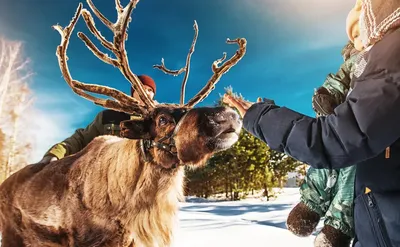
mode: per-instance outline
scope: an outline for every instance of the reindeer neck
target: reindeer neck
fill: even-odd
[[[91,209],[100,213],[105,212],[115,212],[115,214],[133,214],[138,211],[151,208],[159,204],[164,208],[169,207],[173,208],[177,207],[178,200],[183,198],[183,168],[178,168],[173,171],[167,171],[160,169],[154,164],[144,161],[143,153],[141,151],[139,141],[123,139],[112,136],[103,136],[96,139],[90,143],[85,154],[78,160],[81,180],[78,184],[81,184],[83,191],[83,200],[86,207]]]

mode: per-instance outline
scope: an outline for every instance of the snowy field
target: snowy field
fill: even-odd
[[[189,202],[182,203],[179,215],[180,219],[180,226],[174,247],[282,247],[287,247],[291,246],[302,247],[309,247],[313,246],[314,236],[306,238],[298,238],[286,230],[285,222],[288,214],[293,207],[299,200],[299,193],[298,188],[285,188],[275,201],[264,202],[259,199],[249,199],[233,202],[209,202],[205,200],[188,200]]]
[[[176,241],[175,247],[244,247],[287,247],[291,246],[302,247],[312,247],[315,236],[304,238],[299,238],[290,233],[286,228],[285,223],[287,216],[292,208],[299,200],[299,188],[285,188],[283,193],[279,195],[276,200],[269,202],[263,202],[259,199],[248,199],[237,202],[210,202],[182,203],[180,214],[180,229]]]

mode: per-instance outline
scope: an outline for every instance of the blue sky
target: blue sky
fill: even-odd
[[[179,102],[179,94],[182,77],[172,77],[152,68],[152,64],[158,64],[163,56],[168,68],[179,68],[183,66],[193,37],[193,23],[196,19],[199,26],[199,35],[195,52],[192,57],[191,71],[187,86],[187,98],[197,93],[212,75],[211,62],[220,57],[225,50],[231,56],[238,46],[225,44],[226,38],[246,37],[248,43],[247,54],[237,65],[224,75],[214,91],[201,105],[212,105],[223,92],[224,88],[231,85],[235,91],[252,100],[259,96],[274,99],[277,104],[288,107],[308,115],[313,115],[311,107],[311,98],[314,88],[320,86],[328,73],[336,72],[342,61],[339,51],[347,41],[345,30],[345,18],[352,5],[352,1],[343,0],[156,0],[141,0],[132,16],[133,20],[130,25],[127,47],[132,71],[137,74],[149,74],[156,80],[158,88],[156,98],[160,102]],[[2,0],[0,11],[0,35],[10,39],[24,41],[24,54],[32,60],[32,67],[35,73],[32,83],[36,99],[35,107],[41,112],[36,118],[42,118],[41,123],[45,125],[52,121],[52,133],[46,140],[58,141],[70,135],[75,128],[86,126],[102,108],[74,94],[62,78],[55,55],[56,48],[60,41],[59,34],[50,27],[56,23],[66,27],[80,1],[74,0]],[[76,28],[71,40],[68,53],[71,73],[74,78],[89,83],[95,83],[114,87],[129,93],[129,84],[116,68],[98,61],[76,36],[76,31],[82,31],[92,37],[81,19]],[[113,0],[92,0],[95,4],[110,20],[114,21],[116,16]],[[96,25],[107,38],[111,39],[111,33],[95,18]],[[50,142],[41,145],[38,152],[43,152]],[[89,8],[86,2],[83,2],[85,8]]]

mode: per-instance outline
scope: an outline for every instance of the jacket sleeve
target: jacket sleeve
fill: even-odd
[[[344,101],[346,97],[348,91],[350,87],[350,84],[352,77],[351,75],[354,70],[354,64],[356,56],[352,56],[341,65],[337,73],[335,74],[330,73],[327,77],[322,86],[323,87],[327,89],[335,99],[337,105],[338,105]]]
[[[400,137],[400,130],[399,126],[400,120],[400,72],[377,67],[376,63],[371,65],[371,72],[356,81],[356,85],[344,103],[338,106],[332,114],[325,117],[313,118],[304,115],[284,107],[279,107],[270,102],[255,103],[244,116],[244,128],[269,145],[271,149],[286,153],[296,159],[317,168],[337,169],[350,166],[378,155]]]
[[[102,122],[103,112],[100,112],[93,121],[84,129],[81,128],[76,130],[74,134],[66,139],[60,143],[54,145],[48,150],[44,156],[54,156],[60,159],[67,156],[74,154],[80,151],[85,147],[96,137],[104,134],[104,130]]]

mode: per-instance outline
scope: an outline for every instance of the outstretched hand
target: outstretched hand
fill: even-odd
[[[233,108],[236,108],[241,116],[243,118],[247,111],[254,103],[250,102],[240,98],[234,96],[229,94],[225,94],[223,97],[223,102]],[[257,102],[261,102],[263,100],[259,97],[257,100]]]

